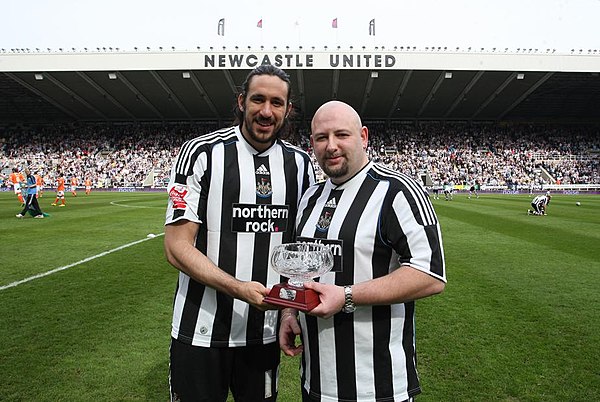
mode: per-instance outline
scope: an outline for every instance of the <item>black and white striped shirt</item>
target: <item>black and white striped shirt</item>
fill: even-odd
[[[548,203],[549,205],[549,200],[548,196],[544,195],[538,195],[532,200],[531,204],[534,208],[535,210],[539,212],[543,207],[544,209]]]
[[[280,282],[281,277],[269,267],[269,257],[274,246],[293,240],[297,206],[302,195],[310,185],[314,184],[314,170],[307,153],[285,142],[279,140],[267,150],[260,153],[245,140],[238,127],[231,127],[190,140],[183,145],[172,169],[168,188],[169,200],[166,216],[166,225],[183,219],[200,224],[195,246],[221,269],[243,281],[258,281],[269,287]],[[273,343],[276,339],[277,311],[262,312],[243,301],[235,299],[195,281],[180,271],[174,303],[172,336],[181,341],[198,346],[213,347],[240,346]]]
[[[351,285],[384,276],[402,265],[408,265],[446,282],[445,266],[440,228],[433,208],[425,192],[415,180],[376,164],[370,163],[354,177],[338,187],[329,180],[311,187],[302,198],[297,221],[298,239],[330,243],[334,256],[334,269],[320,278],[320,282],[341,285]],[[338,313],[328,320],[301,314],[300,319],[303,332],[302,384],[309,393],[323,401],[402,401],[419,393],[420,389],[416,368],[414,301],[401,304],[370,306],[358,306],[353,314]]]

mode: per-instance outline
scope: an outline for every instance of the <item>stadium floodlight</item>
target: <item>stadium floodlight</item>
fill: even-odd
[[[518,73],[516,77],[517,80],[523,80],[525,76],[526,75],[522,73]]]
[[[378,72],[376,71],[372,71],[370,75],[371,78],[378,78]]]
[[[38,80],[39,81],[44,79],[44,77],[42,73],[35,73],[34,76],[35,80]]]
[[[183,79],[190,79],[191,77],[191,76],[190,72],[186,71],[181,73],[183,74],[182,75]]]
[[[112,73],[108,73],[108,78],[111,80],[116,80],[117,78],[117,74],[113,72]]]
[[[453,73],[451,72],[445,72],[444,78],[447,79],[451,79],[453,77]]]

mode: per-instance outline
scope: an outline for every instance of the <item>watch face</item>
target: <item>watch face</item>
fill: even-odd
[[[351,313],[355,311],[355,306],[353,305],[345,305],[342,310],[345,313]]]

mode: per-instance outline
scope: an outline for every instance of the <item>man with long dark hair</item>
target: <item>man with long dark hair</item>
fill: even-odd
[[[165,250],[168,261],[180,271],[174,302],[170,355],[170,389],[172,401],[225,401],[229,389],[236,401],[275,401],[277,397],[278,370],[280,353],[276,337],[278,310],[263,301],[271,286],[280,282],[280,277],[269,266],[270,251],[276,246],[292,240],[298,204],[303,193],[314,181],[314,170],[307,153],[282,140],[292,106],[289,76],[282,69],[269,65],[262,65],[251,71],[244,82],[235,107],[236,125],[195,138],[183,144],[173,166],[168,187],[169,199],[166,217]]]

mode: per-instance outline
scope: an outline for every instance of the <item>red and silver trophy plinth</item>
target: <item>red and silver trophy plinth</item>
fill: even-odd
[[[281,275],[289,278],[288,283],[281,283],[273,286],[269,294],[264,300],[268,303],[284,307],[289,307],[306,312],[311,310],[320,303],[317,293],[310,289],[305,289],[303,284],[330,271],[333,266],[333,256],[328,246],[318,243],[289,243],[276,246],[271,254],[271,262],[273,269]]]

